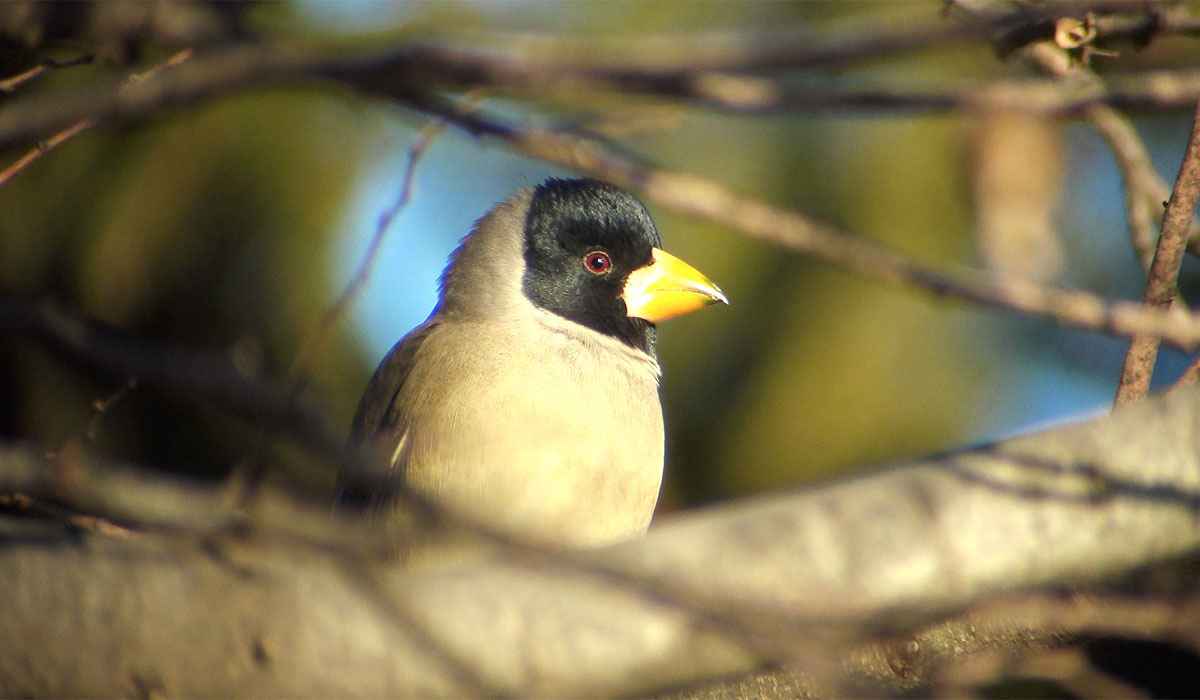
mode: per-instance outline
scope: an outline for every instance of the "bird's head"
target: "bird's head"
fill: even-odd
[[[593,179],[566,180],[551,179],[533,190],[524,227],[524,259],[523,292],[535,305],[652,353],[654,323],[718,302],[729,303],[722,291],[698,270],[662,250],[658,233],[645,207],[633,195]]]

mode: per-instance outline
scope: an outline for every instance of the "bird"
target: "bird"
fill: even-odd
[[[401,339],[387,354],[367,384],[353,420],[350,442],[372,473],[415,492],[445,511],[522,541],[568,548],[596,547],[635,538],[647,530],[658,501],[664,466],[665,438],[656,345],[656,323],[716,303],[729,304],[725,294],[701,272],[661,249],[660,235],[644,205],[631,193],[594,179],[551,179],[521,190],[486,213],[460,241],[440,279],[439,301],[428,319]],[[340,490],[346,500],[380,506],[388,500],[343,473]]]

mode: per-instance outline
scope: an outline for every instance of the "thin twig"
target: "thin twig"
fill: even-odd
[[[40,142],[0,173],[0,188],[47,153],[73,138],[95,127],[99,122],[98,117],[85,117],[61,130],[44,141]],[[125,81],[125,85],[149,79],[165,69],[186,61],[193,53],[191,49],[183,49],[162,62],[141,73],[132,74]]]
[[[1147,148],[1129,118],[1108,105],[1096,104],[1083,108],[1082,115],[1107,142],[1114,155],[1122,176],[1127,224],[1135,253],[1145,272],[1149,271],[1154,252],[1158,224],[1162,215],[1162,205],[1170,197],[1170,188],[1154,167]],[[1200,21],[1186,13],[1186,8],[1158,8],[1140,17],[1103,17],[1096,20],[1094,41],[1119,36],[1148,40],[1150,36],[1160,33],[1195,34],[1200,26]],[[1040,41],[1030,45],[1024,53],[1043,71],[1062,80],[1103,90],[1104,83],[1094,70],[1079,64],[1062,48],[1052,41]],[[1200,256],[1200,226],[1193,218],[1189,231],[1189,249]],[[954,6],[977,21],[985,21],[985,17],[969,5],[956,2]]]
[[[126,83],[130,84],[150,79],[160,74],[163,70],[180,65],[193,57],[194,53],[194,49],[190,48],[185,48],[173,54],[166,60],[152,66],[146,70],[139,73],[133,73],[127,78]]]
[[[11,77],[0,81],[0,93],[12,93],[21,86],[33,80],[49,70],[71,67],[90,63],[95,59],[92,55],[86,54],[76,58],[63,61],[45,60],[29,69]]]
[[[409,151],[406,169],[397,199],[381,214],[373,235],[355,273],[334,303],[327,308],[299,352],[288,373],[289,401],[296,402],[303,391],[318,357],[328,344],[349,306],[368,281],[386,233],[397,216],[409,202],[417,165],[421,158],[448,124],[444,119],[434,118],[423,127]],[[269,432],[266,426],[261,426],[254,447],[233,472],[230,482],[236,492],[240,506],[248,509],[253,507],[259,493],[266,471],[264,459]],[[464,109],[469,109],[475,103],[472,98],[464,103]]]
[[[370,277],[386,234],[395,219],[410,201],[417,165],[449,123],[444,118],[434,118],[422,128],[409,150],[406,167],[397,198],[380,216],[373,235],[354,274],[333,304],[328,307],[314,330],[305,343],[291,369],[290,376],[295,384],[297,393],[301,389],[317,358],[326,346],[349,306],[362,290]],[[461,105],[465,111],[473,109],[482,93],[476,93],[465,98]]]
[[[107,518],[90,515],[66,508],[52,501],[35,497],[20,491],[0,490],[0,512],[12,512],[27,516],[52,520],[76,528],[108,537],[128,539],[138,536],[137,531],[118,524]]]
[[[93,118],[85,118],[55,134],[33,147],[0,173],[0,186],[5,185],[17,175],[49,152],[69,140],[91,129],[97,124],[97,120]]]
[[[94,444],[102,418],[138,384],[131,375],[122,386],[107,396],[95,399],[92,404],[92,415],[83,431],[67,439],[58,449],[46,454],[47,463],[46,474],[52,479],[61,483],[63,479],[72,480],[77,476],[85,447]],[[135,532],[105,517],[87,514],[64,506],[61,502],[55,502],[19,491],[0,491],[0,509],[11,509],[38,517],[48,518],[103,535],[126,538],[134,536]]]
[[[1170,187],[1155,170],[1147,148],[1129,119],[1115,109],[1105,105],[1093,105],[1083,110],[1083,116],[1107,142],[1115,157],[1122,176],[1127,221],[1135,253],[1145,272],[1149,271],[1154,252],[1158,221],[1162,214],[1162,204],[1170,197]],[[1083,66],[1071,66],[1070,59],[1064,51],[1046,41],[1030,47],[1028,55],[1043,70],[1062,79],[1093,85],[1103,84],[1095,72]],[[1189,241],[1200,246],[1200,227],[1193,218],[1189,224]],[[1200,253],[1199,246],[1192,251]]]
[[[1200,105],[1198,103],[1189,140],[1171,197],[1168,201],[1157,246],[1143,297],[1143,304],[1149,308],[1169,309],[1175,297],[1183,255],[1188,239],[1188,230],[1200,196]],[[1115,398],[1114,407],[1142,399],[1148,392],[1160,341],[1155,337],[1138,334],[1132,338],[1126,356]]]
[[[1109,302],[1090,293],[1055,288],[1030,281],[973,269],[943,270],[919,263],[868,239],[851,235],[798,213],[734,193],[718,183],[692,174],[654,167],[625,156],[599,142],[568,133],[518,127],[477,115],[458,115],[440,97],[425,95],[417,100],[417,108],[446,116],[472,133],[496,137],[518,152],[600,178],[639,193],[650,201],[700,219],[721,224],[742,233],[808,255],[879,282],[915,288],[940,297],[949,296],[1054,320],[1064,325],[1123,336],[1141,334],[1158,336],[1171,345],[1189,349],[1200,343],[1200,316],[1159,309],[1146,309],[1133,302]]]
[[[380,216],[374,233],[356,271],[334,303],[327,308],[300,350],[288,373],[289,401],[296,402],[303,391],[317,359],[326,347],[349,306],[368,281],[386,233],[395,219],[407,204],[410,198],[417,165],[421,158],[448,124],[444,119],[434,118],[422,128],[409,151],[406,169],[397,198]],[[266,468],[263,463],[269,432],[266,426],[261,426],[254,447],[234,471],[229,481],[237,494],[236,498],[241,507],[251,509],[259,494]]]

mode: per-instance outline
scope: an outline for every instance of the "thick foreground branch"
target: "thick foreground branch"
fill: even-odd
[[[302,696],[625,695],[684,685],[782,662],[819,672],[845,668],[852,651],[877,644],[878,634],[910,635],[993,594],[1096,580],[1200,546],[1200,391],[1182,390],[1099,420],[946,456],[899,465],[810,491],[759,498],[666,519],[641,541],[584,554],[560,555],[513,546],[483,558],[465,556],[418,566],[387,557],[388,523],[363,521],[268,490],[253,513],[234,512],[218,490],[61,455],[53,462],[16,447],[0,451],[0,492],[44,499],[112,518],[124,528],[89,528],[13,515],[0,519],[0,599],[6,603],[0,622],[0,693],[7,695],[73,695]],[[1013,620],[995,625],[1012,639]]]

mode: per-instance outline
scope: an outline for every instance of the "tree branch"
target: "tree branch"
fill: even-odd
[[[475,114],[463,115],[439,99],[426,96],[417,100],[418,109],[438,113],[474,133],[496,137],[519,152],[606,180],[640,194],[650,201],[822,260],[875,281],[914,288],[940,296],[957,297],[991,306],[1048,318],[1069,326],[1121,335],[1143,332],[1188,349],[1200,342],[1200,316],[1173,310],[1144,309],[1131,302],[1110,303],[1085,292],[1060,290],[1030,281],[977,270],[950,272],[919,264],[870,240],[850,235],[794,212],[735,194],[717,183],[691,174],[651,167],[619,154],[598,142],[567,133],[515,127]]]
[[[951,91],[916,86],[846,89],[811,80],[801,84],[738,72],[746,61],[732,58],[729,66],[638,70],[571,65],[524,56],[513,52],[488,53],[427,44],[407,44],[377,52],[336,52],[246,42],[215,49],[194,61],[191,69],[137,86],[113,86],[64,90],[15,101],[0,114],[0,148],[40,138],[87,117],[101,121],[141,119],[167,108],[255,86],[309,76],[335,76],[361,85],[387,86],[392,92],[489,86],[539,95],[616,92],[688,99],[713,108],[753,113],[787,110],[826,110],[835,108],[979,111],[1001,109],[1052,115],[1076,115],[1093,105],[1168,109],[1190,105],[1200,98],[1200,71],[1155,71],[1127,75],[1105,88],[1071,92],[1054,80],[998,80]]]
[[[85,117],[76,122],[67,126],[44,141],[40,142],[0,173],[0,186],[2,186],[53,149],[95,127],[99,121],[94,117]],[[124,85],[148,78],[167,68],[177,65],[188,59],[193,54],[189,48],[175,54],[165,61],[141,73],[136,73],[127,78]],[[34,68],[19,76],[12,78],[9,82],[21,79],[26,81],[39,74]],[[60,64],[43,64],[38,67],[74,65],[92,60],[90,56],[74,62],[68,62]],[[5,87],[0,84],[0,92]]]
[[[704,178],[645,167],[594,142],[565,133],[519,129],[475,115],[462,115],[452,103],[431,97],[427,87],[459,69],[446,54],[409,47],[364,57],[345,58],[262,45],[246,45],[199,57],[175,70],[112,90],[15,104],[0,114],[0,144],[29,129],[43,129],[80,109],[97,119],[142,117],[162,108],[288,77],[322,74],[441,116],[472,131],[496,136],[523,153],[606,179],[645,195],[649,200],[790,248],[882,282],[914,286],[939,295],[951,295],[994,306],[1047,317],[1072,326],[1122,335],[1142,334],[1160,336],[1168,343],[1187,349],[1200,344],[1200,318],[1181,313],[1162,313],[1119,302],[1111,305],[1090,294],[1060,291],[1024,280],[1005,278],[977,271],[950,273],[922,266],[884,248],[800,216],[733,193]],[[502,73],[503,61],[476,56],[474,67]],[[1050,81],[1057,99],[1061,99],[1061,84]],[[1195,93],[1200,96],[1200,73],[1196,74]],[[1021,92],[1018,103],[1030,98]]]
[[[1054,36],[1054,22],[1061,17],[1080,17],[1089,12],[1104,13],[1096,20],[1097,40],[1130,40],[1143,43],[1156,36],[1198,33],[1198,22],[1183,8],[1162,9],[1133,6],[1126,0],[1085,1],[1079,0],[1053,0],[1035,5],[1011,6],[997,2],[971,13],[971,23],[946,22],[943,16],[896,21],[860,22],[847,31],[803,24],[781,28],[761,27],[750,36],[743,33],[698,33],[649,37],[623,36],[618,42],[594,41],[585,36],[564,37],[531,33],[501,34],[474,31],[448,32],[440,43],[464,46],[494,46],[520,58],[544,64],[649,79],[670,74],[705,71],[756,73],[785,70],[835,69],[972,40],[992,39],[1005,54],[1026,44]]]
[[[884,469],[814,490],[755,499],[665,519],[642,540],[590,553],[449,559],[423,566],[405,566],[384,555],[394,538],[383,523],[333,517],[325,506],[305,505],[272,490],[236,530],[227,529],[229,501],[217,490],[80,459],[65,477],[47,482],[42,458],[11,448],[0,451],[0,491],[52,493],[101,513],[120,513],[117,524],[143,524],[134,538],[62,532],[59,524],[0,517],[0,598],[22,601],[0,617],[0,639],[18,641],[22,653],[0,653],[0,687],[34,696],[131,694],[138,679],[169,695],[457,696],[480,689],[522,695],[631,695],[779,663],[838,669],[848,653],[898,635],[920,633],[922,655],[952,655],[961,637],[919,631],[985,596],[1048,585],[1075,585],[1199,547],[1200,394],[1192,389],[1128,407],[1107,418],[977,449]],[[1013,622],[1046,633],[1071,628],[1048,614],[1047,631],[1036,617],[971,627],[998,644],[1015,642]],[[714,610],[769,644],[754,644],[708,621]],[[883,655],[869,669],[901,683]],[[1156,624],[1149,607],[1136,625]],[[1110,546],[1117,531],[1123,546]]]
[[[1188,242],[1188,236],[1200,194],[1200,105],[1198,103],[1190,136],[1171,197],[1167,204],[1160,235],[1144,292],[1143,303],[1146,307],[1168,309],[1174,301],[1183,254]],[[1144,398],[1148,392],[1160,341],[1154,337],[1135,335],[1131,340],[1125,359],[1115,401],[1117,406]]]
[[[94,60],[94,56],[85,54],[72,59],[60,61],[54,60],[43,60],[36,65],[11,77],[0,80],[0,93],[13,93],[20,87],[32,81],[48,71],[88,64]]]

